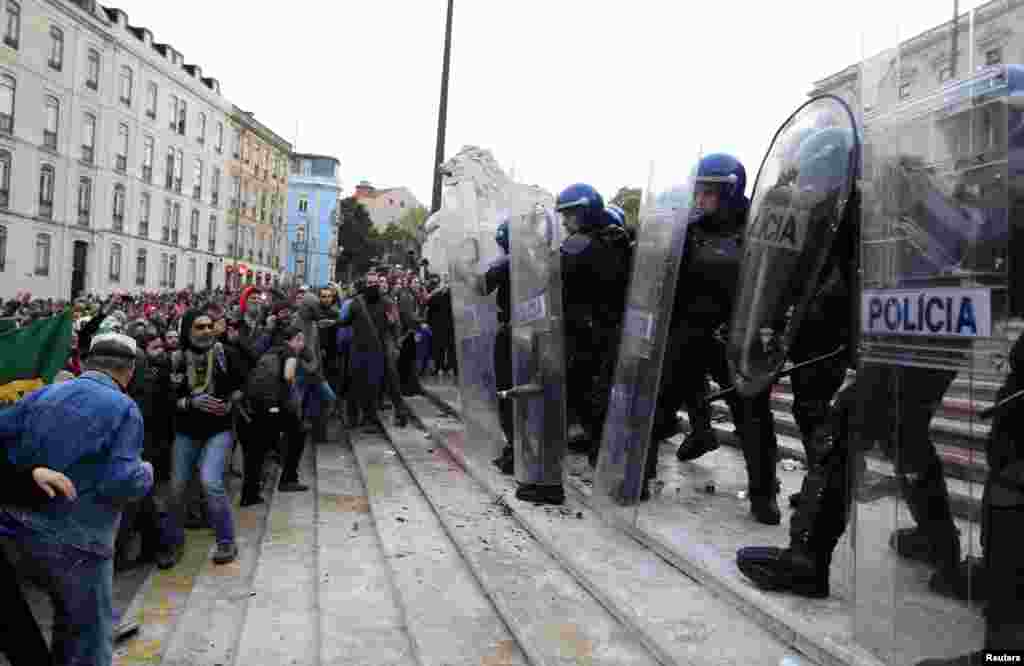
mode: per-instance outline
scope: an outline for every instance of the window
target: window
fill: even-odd
[[[236,209],[240,204],[240,176],[235,176],[232,180],[232,185],[231,206]]]
[[[13,0],[6,1],[6,15],[7,21],[4,39],[4,43],[14,49],[18,49],[20,36],[20,7],[18,3]]]
[[[185,136],[186,130],[187,107],[184,100],[179,100],[178,111],[178,126],[177,131],[180,136]]]
[[[35,270],[35,275],[40,276],[49,276],[51,240],[50,234],[41,233],[36,235]]]
[[[58,71],[62,70],[64,43],[64,38],[62,30],[52,25],[50,29],[51,48],[48,63],[49,67]]]
[[[112,229],[118,232],[122,232],[123,228],[125,207],[126,193],[125,187],[121,184],[117,184],[114,189],[112,212]]]
[[[174,147],[169,147],[166,162],[166,170],[165,185],[166,189],[171,190],[173,187],[174,169],[176,153]]]
[[[146,114],[150,119],[155,120],[157,117],[158,93],[158,85],[154,82],[149,82],[147,88],[147,103]]]
[[[233,138],[232,151],[234,159],[238,159],[240,155],[241,134],[239,129],[235,129],[233,133]]]
[[[168,270],[169,266],[168,255],[165,253],[161,253],[160,260],[160,276],[159,283],[161,287],[166,287],[168,283]]]
[[[176,274],[177,258],[175,255],[171,255],[169,259],[168,280],[168,288],[174,289],[176,285]]]
[[[212,253],[216,253],[217,218],[211,215],[209,222],[208,233],[208,250]]]
[[[121,273],[122,249],[120,244],[115,243],[111,245],[109,272],[109,278],[112,283],[120,283]]]
[[[205,113],[200,112],[198,116],[198,126],[197,141],[200,145],[205,143],[206,126],[206,121],[207,121]]]
[[[53,151],[57,151],[57,136],[59,124],[59,101],[54,97],[48,95],[45,99],[45,124],[43,134],[43,146]]]
[[[911,83],[904,83],[899,86],[898,93],[900,99],[907,99],[910,95]]]
[[[211,205],[217,206],[219,202],[219,189],[221,177],[221,172],[219,167],[215,167],[212,171],[211,184]]]
[[[203,173],[203,165],[201,160],[197,158],[194,163],[194,170],[193,191],[192,195],[194,200],[201,200]]]
[[[144,238],[149,238],[150,209],[151,201],[149,193],[142,193],[140,198],[138,235]]]
[[[161,240],[166,243],[170,241],[170,232],[172,213],[172,203],[170,199],[166,199],[165,202],[165,209],[163,219]]]
[[[49,165],[43,165],[40,171],[39,192],[39,217],[46,219],[52,219],[53,215],[54,187],[55,187],[55,171],[53,166]]]
[[[91,217],[92,187],[92,182],[90,178],[86,177],[80,177],[78,193],[78,224],[82,226],[89,226]]]
[[[183,150],[178,149],[175,154],[174,169],[174,191],[179,194],[182,192],[183,168]]]
[[[299,199],[298,204],[298,208],[299,212],[304,213],[308,211],[308,199],[304,197]]]
[[[1001,48],[997,48],[986,51],[985,56],[985,65],[990,66],[999,64],[1003,61]]]
[[[217,122],[217,128],[215,150],[218,153],[222,153],[223,151],[224,126],[222,122]]]
[[[12,134],[14,116],[16,81],[12,76],[4,75],[0,77],[0,133]]]
[[[137,251],[136,266],[136,286],[145,286],[146,282],[147,262],[147,253],[146,249],[140,249]]]
[[[200,213],[198,209],[193,209],[191,213],[190,228],[190,247],[197,250],[199,243],[200,217]]]
[[[125,173],[127,168],[128,141],[129,139],[129,128],[127,124],[121,123],[118,129],[118,142],[116,146],[117,153],[115,156],[115,168],[118,172]]]
[[[130,108],[132,101],[133,77],[132,70],[127,66],[122,66],[120,72],[120,103]]]
[[[169,98],[169,109],[170,113],[169,120],[169,126],[171,130],[183,136],[185,133],[187,111],[185,101],[172,94]]]
[[[296,242],[301,244],[305,242],[305,230],[304,226],[298,226],[296,229]]]
[[[170,242],[174,245],[178,245],[179,241],[181,221],[181,206],[177,203],[173,203],[173,213],[171,225],[171,238]]]
[[[194,290],[196,286],[197,268],[197,262],[195,258],[189,259],[188,278],[188,283],[190,287]]]
[[[10,192],[11,170],[12,160],[11,153],[7,151],[0,151],[0,209],[8,209],[10,202]]]
[[[88,164],[92,164],[94,160],[94,151],[96,127],[96,117],[90,114],[85,114],[83,118],[82,149],[81,160]]]
[[[7,238],[7,230],[6,226],[0,226],[0,272],[4,272],[6,260]]]
[[[100,75],[100,54],[94,49],[89,49],[87,56],[87,70],[86,87],[91,89],[97,92]]]
[[[155,146],[153,137],[148,136],[144,138],[144,147],[141,171],[142,180],[148,183],[152,183],[153,162],[154,158]]]

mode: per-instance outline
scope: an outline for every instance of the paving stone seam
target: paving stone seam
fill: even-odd
[[[400,446],[395,444],[389,427],[388,435],[397,454],[419,490],[427,500],[441,524],[443,529],[461,557],[465,561],[487,597],[489,599],[527,657],[531,664],[543,665],[556,663],[545,658],[543,652],[534,645],[533,641],[520,630],[510,607],[496,591],[499,586],[490,578],[472,555],[466,550],[446,514],[437,504],[432,493],[427,490],[413,470],[412,466]],[[564,565],[560,558],[552,554],[552,549],[530,532],[542,549],[557,562],[579,583],[579,576]],[[585,585],[581,585],[623,628],[633,633],[630,625],[626,624],[607,608],[606,604],[589,589]],[[456,459],[471,481],[479,486],[486,495],[494,496],[493,490],[483,485],[466,469],[461,460]],[[416,421],[421,427],[423,434],[430,438],[436,445],[437,439],[417,416]],[[663,660],[662,656],[647,649],[654,658],[664,666],[670,666],[676,662]],[[647,646],[639,637],[634,636],[641,645]],[[522,526],[522,522],[513,514],[513,518]]]
[[[716,575],[700,556],[693,552],[681,554],[655,537],[627,524],[614,524],[599,512],[593,511],[608,525],[623,532],[683,574],[705,586],[712,593],[741,612],[787,644],[822,663],[840,666],[885,666],[882,662],[860,650],[854,651],[826,637],[819,637],[800,620],[754,591],[745,589],[722,576]],[[500,494],[461,454],[448,446],[443,437],[438,436],[417,414],[416,418],[431,434],[444,447],[483,485]],[[457,409],[432,392],[426,395],[440,410],[452,413],[461,421],[461,415]],[[579,482],[567,476],[569,490],[583,505],[593,509],[585,494],[578,487]],[[559,552],[552,544],[545,543],[554,553]],[[556,557],[562,562],[566,559],[559,553]],[[580,576],[581,583],[586,577]],[[518,510],[510,506],[518,515]],[[637,631],[643,631],[638,625]]]
[[[319,447],[314,438],[310,437],[307,455],[312,456],[311,467],[313,473],[311,478],[309,491],[313,496],[313,611],[315,620],[314,627],[315,640],[314,644],[315,664],[319,666],[322,662],[322,642],[323,638],[321,618],[322,600],[321,590],[320,533],[321,522],[320,515],[319,488],[318,482],[319,476]]]
[[[642,644],[661,665],[672,666],[681,663],[672,656],[672,651],[668,646],[671,642],[666,638],[656,636],[643,626],[645,622],[629,609],[616,602],[598,585],[593,583],[544,533],[529,517],[524,516],[520,509],[509,503],[505,503],[519,524],[592,596],[595,600]],[[431,438],[436,444],[445,448],[476,482],[497,499],[503,500],[504,492],[492,485],[485,475],[480,473],[472,463],[463,456],[461,452],[451,448],[440,434],[417,414],[413,415],[417,423]],[[453,413],[459,413],[452,408]]]

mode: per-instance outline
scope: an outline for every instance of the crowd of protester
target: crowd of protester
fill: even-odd
[[[349,429],[381,429],[381,412],[390,411],[397,425],[404,425],[412,414],[403,397],[421,392],[420,378],[427,374],[453,376],[457,372],[450,292],[438,277],[379,266],[352,284],[282,289],[249,286],[240,291],[116,294],[103,298],[88,296],[69,302],[35,299],[26,293],[0,306],[0,333],[71,310],[74,330],[66,364],[53,383],[0,411],[1,476],[14,479],[0,501],[0,574],[6,597],[16,597],[22,620],[12,618],[0,635],[0,649],[14,663],[110,663],[118,615],[111,602],[114,572],[149,562],[172,569],[184,554],[188,528],[212,528],[217,539],[211,560],[222,565],[237,558],[234,513],[262,504],[268,457],[280,463],[277,492],[305,492],[298,472],[307,440],[326,442],[332,420]],[[18,588],[26,561],[33,561],[31,577],[44,585],[56,608],[51,655],[39,656],[46,647]],[[71,553],[82,553],[94,566],[69,575]],[[229,478],[241,473],[241,495],[232,503]],[[54,423],[44,427],[34,416],[42,412]],[[242,471],[235,467],[236,444],[241,449]],[[102,438],[94,434],[100,423],[106,430]],[[71,502],[63,511],[53,509],[60,502]]]

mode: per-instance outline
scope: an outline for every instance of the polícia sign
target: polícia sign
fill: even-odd
[[[974,338],[991,336],[991,290],[983,288],[932,288],[912,290],[863,290],[861,307],[862,333],[869,335],[899,335]]]

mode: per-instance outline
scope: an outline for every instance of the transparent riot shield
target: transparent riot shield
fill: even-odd
[[[495,294],[489,292],[484,276],[489,265],[497,256],[499,250],[494,239],[498,211],[482,208],[471,183],[466,182],[450,188],[446,194],[446,206],[441,222],[440,231],[449,263],[450,285],[457,354],[461,416],[465,427],[461,442],[462,452],[478,464],[487,465],[500,454],[505,441],[499,421],[495,363],[495,346],[498,324]]]
[[[619,352],[593,485],[592,501],[595,508],[613,517],[635,523],[640,496],[645,483],[645,466],[649,450],[657,400],[679,267],[685,244],[687,225],[692,204],[693,183],[692,176],[687,182],[671,188],[657,196],[652,206],[645,206],[641,213],[641,224],[637,238]]]
[[[567,429],[565,391],[565,356],[562,319],[562,293],[560,263],[561,230],[551,210],[539,205],[525,193],[512,192],[507,203],[510,219],[512,328],[511,333],[513,385],[503,397],[514,400],[515,428],[515,476],[518,483],[550,486],[561,485],[563,481],[562,463],[566,448]]]
[[[755,183],[734,312],[729,329],[728,353],[738,392],[751,397],[770,388],[787,360],[793,360],[790,351],[796,334],[819,287],[822,270],[830,256],[837,231],[845,219],[857,171],[859,147],[853,114],[842,99],[829,95],[814,98],[799,108],[779,129],[763,161]]]
[[[909,42],[892,41],[890,50],[866,61],[862,69],[864,172],[861,232],[861,345],[851,442],[858,451],[853,507],[854,563],[854,630],[857,641],[891,664],[913,663],[921,657],[952,657],[983,648],[986,624],[976,602],[1013,586],[1014,575],[974,566],[1014,538],[1004,527],[985,534],[983,489],[995,462],[984,453],[991,446],[989,421],[980,418],[1006,377],[1008,348],[1024,323],[1019,279],[1024,251],[1020,230],[1022,121],[1019,66],[986,66],[974,58],[988,48],[974,40],[979,27],[972,12],[945,34],[961,55],[942,70],[948,80],[923,93],[909,84],[916,53]],[[1024,9],[1001,8],[1001,12],[1024,18]]]

